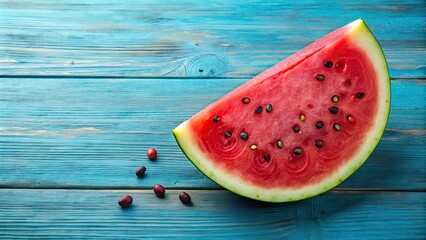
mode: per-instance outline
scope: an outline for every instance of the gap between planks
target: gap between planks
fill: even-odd
[[[112,191],[152,191],[152,188],[148,187],[114,187],[108,186],[104,187],[98,186],[36,186],[14,185],[0,185],[0,192],[2,189],[21,190],[23,189],[28,190],[89,190]],[[376,193],[397,192],[426,192],[426,189],[397,189],[375,188],[335,188],[326,192],[372,192]],[[218,187],[217,188],[213,187],[174,187],[172,186],[165,189],[174,191],[181,190],[209,191],[228,191],[228,190]]]
[[[96,76],[88,75],[0,75],[0,79],[3,78],[8,78],[19,79],[24,78],[31,79],[85,79],[83,80],[92,79],[139,79],[143,80],[150,79],[169,79],[188,80],[195,79],[193,80],[206,79],[215,79],[219,80],[232,79],[241,80],[245,79],[250,80],[255,76],[237,77],[231,77],[233,76],[228,77],[224,76],[225,77],[213,76],[209,77],[209,76],[182,77],[152,76],[140,76],[134,75],[136,76],[108,75],[94,75]],[[419,80],[426,80],[426,76],[422,75],[421,76],[403,77],[405,76],[398,77],[400,76],[390,76],[390,80],[410,80],[414,79]]]

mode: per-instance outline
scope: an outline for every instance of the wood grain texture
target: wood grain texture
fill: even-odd
[[[376,1],[265,1],[251,0],[219,1],[93,0],[89,1],[73,0],[0,0],[0,239],[219,239],[426,239],[426,209],[426,98],[426,6],[424,0]],[[392,81],[392,104],[390,117],[385,134],[374,153],[363,167],[336,189],[310,199],[286,204],[267,204],[240,197],[222,189],[204,176],[187,160],[173,139],[171,129],[235,87],[332,30],[358,18],[363,18],[381,43],[389,64]],[[122,210],[116,201],[125,194],[132,194],[135,202],[131,208]],[[193,204],[185,207],[178,199],[178,194],[183,188],[191,194]],[[165,199],[155,197],[151,189],[157,182],[167,187]],[[147,147],[156,147],[160,153],[157,161],[150,161],[144,156]],[[144,179],[135,178],[135,168],[145,164],[148,169]]]
[[[255,75],[329,32],[358,18],[363,18],[370,27],[382,45],[389,64],[392,77],[397,78],[405,77],[424,78],[426,74],[426,27],[426,7],[423,0],[380,1],[317,1],[309,0],[302,3],[295,1],[215,1],[162,1],[148,0],[110,1],[96,0],[84,2],[78,0],[64,1],[42,0],[20,1],[0,0],[0,75],[55,75],[118,76],[225,77],[246,77]]]
[[[218,189],[217,185],[202,175],[186,158],[179,148],[170,131],[185,120],[247,79],[69,79],[54,78],[50,79],[14,79],[1,79],[0,87],[0,157],[2,161],[0,171],[0,187],[53,188],[150,188],[159,181],[169,188],[179,188]],[[392,189],[415,190],[424,189],[426,181],[426,151],[425,147],[426,101],[426,84],[422,81],[393,80],[392,85],[392,107],[388,127],[382,140],[368,162],[356,173],[339,187],[341,188],[374,189]],[[146,159],[145,152],[148,147],[156,147],[159,152],[158,160],[153,162]],[[137,179],[134,172],[139,165],[146,165],[148,170],[145,179]]]
[[[146,239],[150,238],[185,239],[201,238],[206,239],[342,239],[424,239],[426,232],[424,226],[426,219],[425,201],[426,193],[408,193],[376,192],[366,194],[362,192],[331,192],[308,200],[283,204],[267,204],[243,198],[226,191],[216,190],[203,191],[189,190],[193,204],[188,206],[182,204],[178,198],[179,191],[166,191],[166,197],[160,200],[150,191],[36,190],[13,189],[0,189],[0,239]],[[118,199],[127,193],[134,197],[134,204],[129,209],[121,209],[117,204]]]

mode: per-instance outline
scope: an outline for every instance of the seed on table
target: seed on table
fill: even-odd
[[[130,206],[132,204],[133,200],[132,196],[128,195],[127,195],[123,196],[123,197],[119,199],[118,203],[122,208],[126,208]]]
[[[153,160],[155,160],[157,157],[157,152],[155,148],[149,148],[146,153],[146,154],[148,158],[148,159]]]
[[[191,202],[191,198],[189,194],[185,192],[180,192],[179,197],[180,201],[184,204],[189,204]]]
[[[136,170],[136,175],[138,178],[142,178],[143,177],[145,172],[146,172],[146,167],[144,166],[140,166],[142,167],[138,167]]]
[[[155,188],[153,189],[155,194],[156,194],[157,197],[163,197],[165,194],[165,189],[162,185],[158,184],[157,184],[153,187]]]

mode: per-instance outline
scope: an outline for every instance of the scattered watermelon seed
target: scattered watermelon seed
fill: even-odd
[[[332,63],[331,61],[326,61],[325,63],[324,61],[324,66],[328,68],[331,68],[333,64]]]
[[[133,200],[132,196],[128,195],[127,195],[123,196],[123,197],[119,199],[118,203],[122,208],[126,208],[130,206],[132,204]]]
[[[317,140],[315,141],[315,145],[317,148],[321,148],[323,145],[323,141],[321,140]]]
[[[255,112],[256,114],[260,114],[262,112],[262,108],[263,107],[259,106],[255,109]]]
[[[339,124],[337,123],[336,122],[333,126],[336,131],[340,131],[340,127],[341,128]]]
[[[233,134],[229,131],[225,131],[224,134],[224,135],[226,138],[230,138],[232,135]]]
[[[322,121],[318,121],[316,124],[316,127],[319,129],[323,127],[324,123]]]
[[[218,116],[214,116],[216,117],[213,117],[212,121],[213,119],[213,122],[219,122],[220,121],[220,117]]]
[[[142,178],[144,175],[146,171],[146,167],[144,166],[139,167],[137,168],[135,174],[136,172],[136,176],[139,178]]]
[[[251,151],[252,150],[256,150],[257,149],[257,145],[253,144],[250,146]]]
[[[360,99],[362,99],[365,95],[365,94],[361,92],[357,94],[357,98]]]
[[[299,117],[302,122],[305,121],[306,118],[304,114],[301,114]]]
[[[179,195],[179,197],[180,201],[184,204],[189,204],[191,200],[191,198],[189,194],[185,192],[181,192]]]
[[[321,74],[318,74],[315,76],[318,81],[322,81],[325,80],[325,76]]]
[[[250,103],[250,98],[244,97],[243,99],[242,97],[242,102],[243,104],[247,104]]]
[[[295,155],[301,155],[302,153],[302,149],[300,148],[295,148],[293,151]]]
[[[332,99],[332,102],[336,103],[340,100],[339,99],[337,95],[333,95],[335,96],[332,96],[331,101]]]
[[[338,113],[338,108],[336,107],[330,107],[329,110],[332,114],[334,114]]]
[[[296,133],[297,133],[301,130],[300,129],[299,125],[295,124],[293,127],[293,131]]]
[[[246,140],[248,140],[249,137],[248,134],[247,134],[243,132],[241,133],[240,134],[241,139]]]
[[[271,161],[270,160],[270,155],[269,154],[265,154],[264,156],[264,160],[267,162]]]
[[[267,104],[265,108],[266,112],[271,112],[272,110],[272,105],[271,104]]]
[[[164,197],[165,193],[165,188],[160,184],[156,184],[153,189],[155,194],[157,195],[155,196],[162,198],[160,197]]]
[[[148,159],[153,160],[155,160],[157,156],[157,150],[154,148],[149,148],[146,153],[146,154],[148,158]]]
[[[277,144],[277,147],[281,149],[282,147],[283,149],[283,144],[282,140],[278,140],[276,144]]]

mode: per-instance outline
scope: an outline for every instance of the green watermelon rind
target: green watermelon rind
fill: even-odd
[[[330,176],[316,184],[308,185],[298,189],[264,188],[250,184],[237,176],[221,170],[218,166],[214,166],[203,153],[202,151],[196,148],[196,143],[191,139],[197,139],[187,121],[184,122],[172,131],[179,146],[190,161],[206,176],[221,186],[239,195],[253,199],[268,202],[288,202],[300,200],[312,197],[323,193],[337,186],[359,169],[370,156],[377,146],[385,130],[390,111],[390,80],[387,65],[382,48],[370,30],[360,18],[352,23],[351,29],[347,32],[358,47],[362,48],[369,57],[376,70],[377,76],[379,80],[378,85],[378,93],[382,95],[378,97],[379,101],[378,111],[376,119],[371,131],[366,134],[366,141],[358,150],[358,154],[356,154]]]

